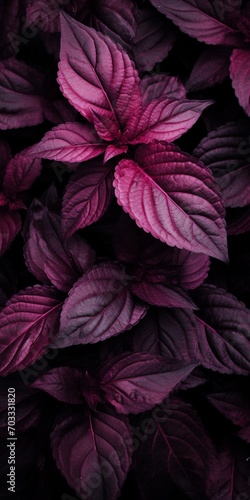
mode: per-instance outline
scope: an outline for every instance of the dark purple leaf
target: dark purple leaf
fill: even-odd
[[[92,500],[101,500],[105,498],[112,500],[117,500],[131,464],[132,448],[132,435],[130,426],[127,418],[110,410],[94,412],[82,409],[64,412],[60,415],[51,436],[53,453],[57,466],[71,487],[75,489],[81,496]]]
[[[114,123],[114,130],[112,134],[117,141],[121,136],[121,130],[126,126],[132,115],[139,109],[140,103],[139,79],[133,64],[124,50],[109,38],[91,28],[83,25],[63,14],[61,18],[62,28],[62,36],[58,80],[62,91],[72,105],[85,117],[90,121],[94,121],[94,112],[98,113],[103,118]]]
[[[43,122],[44,116],[42,101],[37,88],[37,83],[41,78],[38,72],[34,69],[26,65],[24,62],[13,59],[9,59],[0,63],[0,129],[3,130],[37,125]]]
[[[40,389],[46,392],[56,399],[63,402],[71,404],[83,404],[83,395],[81,385],[82,385],[83,375],[81,370],[75,368],[69,367],[59,367],[51,370],[37,379],[36,381],[31,384],[31,388]]]
[[[29,154],[38,158],[45,158],[53,160],[64,161],[72,163],[85,161],[99,155],[105,151],[106,147],[105,143],[98,137],[95,131],[91,126],[78,123],[66,123],[55,127],[45,135],[41,142],[34,146],[29,150]]]
[[[141,146],[136,150],[135,161],[129,160],[122,160],[116,168],[114,185],[117,198],[119,203],[123,208],[136,222],[138,226],[169,245],[187,249],[196,253],[204,253],[226,261],[227,257],[224,211],[220,198],[220,194],[216,184],[209,170],[202,163],[195,161],[193,157],[181,152],[176,146],[156,142],[145,146]]]
[[[250,117],[250,93],[249,89],[250,83],[250,50],[246,49],[235,49],[233,52],[231,57],[230,74],[232,80],[232,84],[235,91],[236,96],[238,99],[240,104],[243,108],[246,114]]]
[[[137,17],[137,24],[136,31],[133,43],[133,51],[134,59],[139,70],[142,71],[151,71],[157,62],[158,63],[165,59],[172,48],[175,40],[175,34],[173,28],[169,22],[154,9],[146,7],[146,8],[138,10]]]
[[[124,269],[116,263],[103,263],[86,272],[84,276],[78,280],[70,292],[62,310],[60,334],[57,338],[57,346],[64,347],[72,345],[94,343],[101,341],[116,335],[130,328],[135,324],[145,315],[147,306],[136,302],[129,291],[130,276],[127,276]]]
[[[45,32],[50,32],[52,33],[60,31],[60,22],[59,15],[60,1],[56,0],[32,0],[28,5],[26,12],[26,22],[28,26],[35,26],[36,28]]]
[[[163,357],[145,353],[138,353],[128,354],[124,353],[108,362],[101,370],[100,379],[100,386],[104,390],[107,401],[113,405],[119,413],[125,414],[130,413],[139,413],[150,409],[167,397],[174,388],[192,372],[196,365],[195,364],[189,365],[178,362],[172,360],[167,362]]]
[[[244,427],[250,426],[250,403],[249,398],[247,393],[239,387],[235,387],[236,390],[231,390],[230,388],[225,392],[219,392],[208,396],[208,399],[218,410],[220,412],[237,426]]]
[[[229,69],[231,49],[224,47],[206,47],[201,54],[193,67],[190,75],[185,85],[187,92],[193,92],[211,87],[222,82],[227,77],[229,73]]]
[[[214,500],[228,499],[226,500],[247,500],[249,492],[249,457],[250,447],[238,441],[226,443],[219,455],[219,458],[217,466],[218,468],[217,481],[214,481],[211,498]]]
[[[167,2],[163,0],[151,0],[151,2],[160,12],[164,14],[170,19],[185,33],[205,43],[213,45],[239,45],[239,37],[237,31],[226,24],[220,19],[218,10],[216,8],[216,3],[211,0],[168,0]]]
[[[27,267],[38,279],[46,284],[53,284],[60,290],[67,292],[84,272],[93,265],[95,258],[95,252],[79,235],[75,235],[68,239],[63,236],[61,225],[61,218],[44,207],[37,201],[30,211],[29,222],[29,226],[27,230],[27,236],[24,249],[24,253]]]
[[[59,323],[59,317],[62,304],[62,298],[58,292],[54,287],[35,285],[19,292],[10,299],[0,313],[0,341],[1,377],[16,370],[21,370],[31,364],[42,356],[51,339],[57,334],[57,330]]]
[[[27,154],[27,149],[16,155],[11,159],[6,168],[2,188],[5,194],[10,198],[14,197],[18,193],[26,190],[30,188],[35,180],[40,175],[42,167],[41,160],[37,159],[30,158]]]
[[[191,309],[198,309],[194,303],[189,295],[183,290],[177,286],[171,285],[167,286],[162,283],[154,283],[142,280],[138,283],[132,283],[131,290],[135,295],[149,304],[158,306],[163,307],[170,307],[168,308],[177,307]]]
[[[171,398],[169,408],[165,409],[165,405],[160,406],[157,411],[153,410],[151,418],[145,419],[143,426],[145,437],[140,446],[137,473],[144,500],[150,500],[156,494],[167,496],[169,481],[172,480],[184,494],[193,499],[198,500],[202,498],[212,498],[207,495],[210,489],[210,473],[213,477],[213,481],[217,481],[216,457],[213,445],[198,415],[191,405],[177,398]]]
[[[81,167],[72,175],[68,184],[66,190],[63,200],[62,216],[63,220],[63,226],[68,237],[74,233],[79,229],[90,225],[98,220],[107,210],[113,198],[113,192],[112,185],[113,179],[114,163],[107,165],[100,160],[92,160]]]
[[[12,242],[21,229],[21,217],[18,211],[14,211],[10,210],[7,206],[2,206],[4,207],[0,207],[0,256],[2,256],[9,247]]]

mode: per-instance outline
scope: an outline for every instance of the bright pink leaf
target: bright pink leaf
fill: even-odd
[[[94,343],[107,339],[129,329],[141,319],[145,315],[146,309],[145,305],[137,303],[130,293],[128,285],[130,281],[122,267],[116,264],[110,263],[103,263],[86,272],[83,277],[79,279],[69,293],[68,297],[64,305],[61,316],[61,324],[60,333],[57,339],[57,346],[64,347],[71,345]]]
[[[246,114],[250,117],[250,50],[246,49],[235,49],[233,52],[231,57],[230,74],[232,80],[232,84],[240,104],[243,108]]]
[[[216,7],[216,3],[211,0],[168,0],[167,2],[163,0],[151,0],[151,2],[161,13],[165,14],[167,18],[171,19],[183,32],[205,43],[213,45],[239,45],[239,40],[238,31],[225,24],[219,17]]]
[[[66,478],[69,485],[80,493],[82,498],[87,498],[91,500],[103,499],[116,500],[119,496],[120,491],[131,465],[132,447],[132,432],[127,418],[111,410],[92,412],[81,408],[72,414],[72,410],[65,410],[59,416],[51,436],[53,454],[58,468]]]
[[[10,299],[0,313],[0,340],[1,376],[4,376],[13,371],[20,370],[30,365],[44,354],[46,348],[52,339],[57,333],[57,329],[59,325],[59,317],[62,304],[62,298],[58,292],[54,287],[35,285],[17,293]]]
[[[125,414],[132,413],[139,413],[150,409],[165,399],[175,387],[191,373],[195,367],[195,364],[189,365],[174,361],[166,363],[163,357],[145,353],[137,353],[129,354],[125,353],[114,358],[101,369],[101,378],[100,387],[104,390],[107,401],[113,405],[119,413]]]
[[[68,162],[72,163],[85,161],[99,155],[105,151],[106,145],[97,135],[95,131],[91,126],[78,123],[66,123],[53,128],[53,129],[46,133],[41,142],[29,149],[29,154],[36,157]]]
[[[212,101],[176,99],[171,99],[164,96],[145,104],[141,111],[134,114],[128,126],[127,130],[124,134],[124,140],[132,144],[145,143],[149,143],[156,139],[171,142],[179,138],[186,132],[196,123],[204,109],[211,105]]]
[[[93,122],[93,112],[97,112],[104,118],[115,122],[115,133],[114,138],[119,139],[121,135],[121,130],[125,127],[132,114],[136,113],[140,105],[139,78],[133,64],[124,50],[106,36],[72,19],[67,14],[62,14],[61,18],[62,28],[62,36],[58,79],[62,92],[76,109],[91,122]]]
[[[145,146],[141,146],[136,150],[135,161],[129,160],[121,160],[116,169],[114,185],[117,198],[119,203],[123,208],[136,222],[138,226],[169,245],[187,249],[196,253],[204,253],[223,260],[227,260],[226,234],[224,216],[224,211],[217,186],[209,170],[201,163],[195,161],[193,157],[181,152],[176,146],[156,142]]]
[[[72,175],[66,189],[63,201],[62,215],[63,219],[63,226],[68,237],[75,233],[78,229],[83,228],[95,222],[105,213],[113,198],[113,191],[112,186],[114,165],[105,165],[99,160],[93,160],[85,164]]]

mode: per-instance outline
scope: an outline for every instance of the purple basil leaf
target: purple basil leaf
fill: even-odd
[[[93,265],[95,258],[95,252],[79,235],[75,235],[68,239],[63,236],[61,225],[61,217],[50,211],[37,201],[31,208],[29,218],[29,226],[27,230],[27,236],[24,248],[24,254],[27,266],[32,273],[42,282],[55,285],[58,289],[67,292],[84,272]]]
[[[44,115],[41,97],[37,88],[37,82],[40,78],[39,73],[34,69],[26,65],[24,62],[13,59],[9,59],[0,63],[0,129],[3,130],[22,127],[38,125],[44,121]]]
[[[42,167],[41,160],[37,159],[30,158],[27,154],[27,150],[23,150],[23,151],[10,160],[6,168],[4,176],[2,188],[5,194],[10,198],[14,197],[18,193],[26,190],[30,188],[35,180],[40,175]]]
[[[145,353],[138,353],[128,354],[124,353],[108,362],[101,370],[100,377],[101,379],[100,386],[104,390],[107,401],[113,405],[119,413],[125,414],[130,413],[139,413],[150,409],[165,399],[174,388],[192,372],[196,365],[185,364],[174,361],[167,362],[163,357]]]
[[[158,308],[148,314],[133,330],[133,350],[140,350],[160,354],[166,357],[185,361],[189,363],[198,362],[208,369],[228,374],[237,374],[248,375],[250,370],[250,356],[249,352],[250,336],[249,332],[250,312],[243,304],[230,294],[212,285],[203,285],[194,293],[195,301],[200,310],[195,314],[186,309],[168,309]]]
[[[185,85],[187,92],[193,92],[211,87],[224,81],[224,79],[229,75],[229,69],[231,49],[224,47],[206,47],[202,52],[192,69],[191,73]]]
[[[227,392],[219,392],[208,396],[208,399],[213,406],[227,418],[234,423],[234,425],[242,427],[242,428],[250,426],[250,403],[249,398],[247,393],[239,387],[235,387],[236,390],[232,390],[229,388]]]
[[[131,291],[138,297],[149,304],[162,307],[170,307],[168,308],[177,307],[191,309],[198,309],[194,303],[188,293],[176,286],[171,285],[167,286],[161,283],[152,283],[145,281],[140,281],[142,282],[132,284]]]
[[[113,198],[113,190],[112,185],[113,179],[114,163],[107,165],[100,160],[93,160],[86,163],[72,175],[66,189],[63,200],[62,214],[63,222],[63,226],[68,237],[80,229],[90,225],[98,220],[107,210]]]
[[[223,206],[220,200],[220,195],[217,185],[208,169],[202,164],[187,154],[180,151],[176,146],[157,142],[138,148],[134,160],[122,160],[116,168],[114,185],[116,196],[120,205],[136,221],[137,225],[157,238],[171,246],[176,246],[197,253],[203,253],[227,261],[226,235]]]
[[[77,491],[81,496],[92,500],[117,499],[131,464],[132,448],[132,435],[129,423],[125,416],[116,414],[112,410],[92,412],[82,409],[64,412],[59,417],[51,436],[52,448],[57,467],[66,478],[69,485]]]
[[[226,442],[219,455],[219,459],[217,465],[218,469],[217,480],[214,481],[211,498],[214,500],[222,500],[220,499],[234,500],[247,499],[249,491],[249,457],[250,447],[237,441],[230,443]]]
[[[126,127],[131,115],[139,111],[140,101],[139,78],[132,62],[120,45],[116,45],[111,39],[94,30],[77,22],[64,13],[61,18],[62,28],[62,36],[58,80],[62,91],[69,101],[84,117],[93,122],[95,117],[94,112],[109,121],[114,122],[114,137],[117,141],[121,136],[121,129]]]
[[[46,392],[56,399],[63,402],[71,404],[83,404],[83,395],[81,391],[81,385],[83,377],[82,371],[75,368],[69,367],[59,367],[51,370],[37,379],[36,381],[31,384],[31,388],[40,389]]]
[[[78,280],[71,290],[62,310],[60,334],[57,338],[57,346],[64,347],[72,345],[94,343],[107,339],[129,329],[141,319],[145,315],[146,309],[146,305],[137,303],[130,293],[128,285],[130,276],[127,276],[123,268],[117,264],[109,263],[103,263],[86,272],[84,276]]]
[[[150,143],[154,140],[162,140],[171,142],[181,137],[186,132],[196,123],[204,109],[213,103],[213,101],[192,100],[168,98],[164,96],[145,104],[139,112],[133,114],[132,118],[124,135],[124,140],[133,144],[146,143]]]
[[[175,34],[173,28],[169,22],[155,10],[149,7],[138,10],[137,17],[137,25],[136,32],[133,43],[133,53],[137,68],[141,71],[151,71],[155,65],[165,59],[172,48],[175,40]]]
[[[226,24],[220,19],[219,14],[216,8],[216,3],[211,0],[168,0],[167,2],[163,0],[150,0],[153,5],[162,13],[179,27],[186,34],[208,44],[215,45],[239,45],[240,41],[239,40],[238,31],[232,28]]]
[[[53,128],[51,131],[47,132],[41,142],[31,148],[29,152],[32,156],[54,160],[70,162],[70,163],[86,161],[99,155],[105,151],[106,147],[105,143],[98,137],[95,131],[91,126],[78,123],[66,123]]]
[[[91,3],[92,12],[90,18],[90,25],[98,31],[108,36],[112,40],[120,45],[128,52],[130,52],[132,40],[134,39],[136,28],[136,7],[132,0],[127,0],[124,2],[121,0],[96,0]]]
[[[145,500],[152,500],[153,487],[161,494],[168,495],[168,486],[170,479],[189,497],[196,500],[203,498],[211,498],[206,495],[210,489],[209,474],[213,475],[213,481],[217,480],[216,457],[213,445],[198,415],[191,405],[177,398],[171,398],[167,409],[159,407],[159,412],[152,411],[152,418],[146,419],[144,427],[146,439],[143,440],[139,451],[139,457],[137,471],[140,486]],[[161,486],[160,492],[157,483]]]
[[[243,108],[246,114],[250,117],[250,89],[249,91],[250,83],[250,49],[235,49],[233,52],[231,57],[230,74],[232,80],[232,84],[240,104]]]
[[[11,210],[6,206],[2,206],[4,207],[0,207],[0,256],[2,256],[9,247],[12,242],[21,229],[21,217],[18,211]]]
[[[155,99],[162,98],[160,97],[165,96],[171,99],[185,99],[186,95],[186,92],[184,87],[180,80],[177,77],[158,74],[152,76],[148,75],[144,77],[141,81],[141,89],[142,93],[143,105],[148,103]]]
[[[0,342],[1,376],[4,376],[13,371],[22,369],[30,365],[44,354],[44,350],[49,345],[49,340],[57,334],[57,330],[59,323],[59,317],[62,304],[62,298],[58,292],[54,287],[35,285],[19,292],[10,299],[0,313]]]

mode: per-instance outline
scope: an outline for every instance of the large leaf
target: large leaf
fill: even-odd
[[[139,70],[144,71],[151,71],[155,65],[165,59],[172,48],[175,40],[175,34],[173,28],[169,22],[155,10],[147,7],[143,9],[139,9],[137,15],[137,24],[135,36],[133,42],[133,53],[136,64]]]
[[[25,191],[31,187],[33,183],[40,174],[42,168],[41,159],[36,159],[30,158],[27,154],[27,150],[23,150],[23,151],[10,160],[6,168],[4,176],[2,188],[5,194],[10,198],[14,197],[19,192]]]
[[[247,115],[250,116],[250,59],[250,49],[235,49],[233,52],[231,57],[230,74],[232,80],[232,84],[240,104],[243,108]]]
[[[113,42],[110,38],[72,19],[67,14],[62,14],[61,18],[62,30],[62,36],[58,80],[63,93],[74,107],[90,121],[94,121],[94,112],[105,119],[114,123],[111,136],[117,139],[121,138],[121,131],[126,125],[132,114],[136,113],[140,105],[139,79],[133,64],[124,50]]]
[[[124,269],[119,265],[111,263],[104,263],[94,267],[78,280],[70,292],[62,310],[60,332],[57,338],[57,345],[61,347],[65,347],[70,345],[94,343],[101,341],[116,335],[130,328],[140,320],[144,315],[146,311],[146,306],[142,304],[136,303],[131,294],[128,287],[130,276],[126,276]]]
[[[3,255],[21,229],[22,224],[21,221],[21,217],[18,211],[14,211],[10,210],[7,206],[2,206],[0,209],[0,256]]]
[[[145,353],[125,354],[115,357],[110,361],[101,369],[100,382],[100,386],[104,390],[106,399],[115,407],[118,412],[123,414],[132,413],[139,413],[150,409],[165,399],[174,388],[192,372],[196,365],[194,364],[185,364],[181,362],[171,361],[167,362],[163,357]]]
[[[190,498],[197,500],[204,498],[211,498],[206,494],[210,491],[209,477],[211,473],[215,482],[217,478],[217,474],[214,447],[197,413],[191,406],[180,399],[170,398],[169,408],[161,407],[151,413],[153,417],[142,420],[141,424],[145,434],[140,447],[137,469],[137,475],[144,500],[150,500],[154,497],[159,498],[167,498],[171,482],[177,485],[180,490]]]
[[[186,309],[157,309],[150,314],[136,327],[135,332],[138,337],[134,337],[134,350],[147,349],[148,352],[163,354],[166,358],[173,358],[191,363],[198,362],[206,368],[223,373],[231,374],[235,373],[246,375],[250,374],[250,335],[249,331],[250,313],[248,309],[232,295],[212,285],[202,285],[195,293],[195,302],[201,310],[194,314]]]
[[[93,265],[95,258],[95,252],[79,235],[75,235],[68,239],[64,238],[61,225],[61,218],[44,207],[38,202],[34,202],[29,215],[29,226],[27,229],[27,236],[24,249],[24,254],[27,266],[32,273],[42,282],[55,285],[60,290],[67,292],[84,272]]]
[[[202,163],[198,162],[187,154],[180,151],[176,146],[157,142],[138,148],[135,157],[135,161],[129,160],[122,160],[116,168],[114,185],[117,198],[119,203],[123,208],[136,222],[138,226],[169,245],[187,249],[196,253],[204,253],[226,261],[227,257],[224,211],[217,186],[210,172]]]
[[[171,142],[179,138],[193,126],[197,121],[205,108],[212,104],[212,101],[177,99],[170,98],[163,96],[146,103],[139,112],[134,113],[127,130],[124,134],[124,140],[132,144],[149,143],[155,140],[162,140]]]
[[[98,220],[107,210],[113,198],[113,191],[112,187],[114,164],[105,165],[101,160],[93,160],[86,163],[72,175],[66,189],[63,200],[62,214],[63,222],[63,226],[68,237],[74,233],[79,229],[90,225]]]
[[[32,68],[28,67],[24,62],[13,59],[9,59],[0,63],[0,129],[2,130],[37,125],[43,122],[44,118],[44,114],[41,97],[37,88],[37,83],[41,78],[38,72]]]
[[[110,410],[94,412],[80,408],[72,414],[72,410],[62,412],[51,435],[53,454],[58,468],[66,478],[70,486],[76,490],[82,497],[91,500],[116,500],[119,494],[131,464],[132,448],[132,435],[130,426],[127,418]]]
[[[219,17],[216,7],[216,3],[211,0],[170,0],[166,1],[162,0],[151,0],[151,2],[160,12],[164,14],[170,19],[184,32],[200,41],[213,45],[217,45],[221,44],[226,45],[238,45],[239,41],[238,32],[223,22]]]
[[[58,292],[54,287],[35,285],[17,293],[10,299],[0,313],[0,351],[1,367],[0,372],[2,377],[11,372],[22,369],[31,364],[44,354],[45,349],[56,334],[59,324],[59,316],[62,304],[62,298]]]
[[[38,158],[47,158],[47,159],[63,161],[72,163],[85,161],[99,155],[105,151],[106,147],[105,143],[99,138],[95,131],[91,126],[78,123],[66,123],[53,128],[51,131],[47,132],[41,142],[29,149],[29,154]]]

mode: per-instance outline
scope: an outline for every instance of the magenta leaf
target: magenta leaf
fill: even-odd
[[[211,497],[215,500],[220,500],[223,498],[230,500],[234,500],[242,498],[247,500],[247,496],[249,491],[249,446],[248,446],[238,441],[226,443],[219,455],[219,459],[217,463],[218,470],[217,479],[214,483]]]
[[[171,284],[167,286],[163,283],[154,283],[142,280],[138,283],[134,283],[131,287],[131,291],[138,297],[149,304],[161,307],[177,307],[191,309],[198,309],[194,303],[189,295],[183,290],[180,287],[172,285]]]
[[[171,360],[167,363],[163,357],[145,353],[138,353],[128,354],[124,353],[108,362],[106,366],[102,367],[100,376],[101,380],[100,386],[104,390],[107,401],[113,405],[119,413],[125,414],[130,413],[139,413],[150,409],[167,397],[174,388],[192,372],[196,365],[185,364]]]
[[[5,194],[10,198],[14,197],[18,193],[29,189],[38,176],[40,175],[42,167],[41,160],[37,159],[30,158],[27,154],[27,150],[23,150],[23,151],[10,160],[6,167],[3,182],[2,188]]]
[[[93,265],[95,258],[95,252],[79,235],[75,235],[68,239],[64,238],[61,225],[61,218],[44,207],[37,201],[32,207],[35,212],[30,211],[30,217],[26,240],[24,248],[24,254],[27,266],[32,273],[42,282],[55,285],[58,289],[67,293],[74,283],[87,269]]]
[[[16,370],[21,370],[31,364],[42,356],[51,339],[57,334],[57,329],[59,325],[59,316],[62,304],[62,298],[58,292],[54,287],[35,285],[19,292],[10,299],[0,313],[0,339],[1,377]]]
[[[229,69],[231,49],[226,47],[206,47],[198,58],[185,85],[187,92],[193,92],[211,87],[224,81],[224,79],[229,75]]]
[[[177,77],[158,74],[152,76],[148,75],[142,78],[141,83],[141,88],[142,94],[143,104],[147,104],[153,100],[158,99],[164,96],[171,99],[185,99],[186,95],[186,92],[184,87],[180,80]]]
[[[114,157],[118,155],[120,155],[127,152],[128,146],[125,146],[127,145],[117,147],[116,145],[109,145],[106,150],[105,152],[104,159],[104,163],[105,163]]]
[[[63,200],[62,216],[63,220],[63,226],[68,237],[74,233],[79,229],[90,225],[98,220],[107,210],[113,198],[113,191],[112,186],[113,178],[114,164],[104,165],[101,160],[92,160],[85,164],[72,175],[66,189]]]
[[[152,412],[152,417],[145,420],[145,433],[147,437],[140,447],[137,471],[141,491],[145,500],[150,500],[155,495],[160,498],[160,494],[168,492],[168,486],[170,481],[176,484],[181,491],[190,498],[197,500],[201,498],[213,498],[206,495],[210,488],[208,479],[210,474],[213,474],[213,480],[217,481],[216,458],[214,447],[197,413],[192,406],[177,398],[170,398],[168,408],[160,407],[157,413]]]
[[[64,13],[61,17],[62,29],[62,36],[58,80],[63,93],[74,107],[85,117],[90,121],[94,121],[93,111],[97,113],[102,117],[115,123],[113,137],[118,140],[121,136],[121,131],[127,124],[131,116],[139,110],[140,102],[139,78],[133,64],[124,50],[106,36],[74,20]]]
[[[2,256],[9,247],[12,242],[21,229],[22,224],[21,221],[21,217],[18,211],[11,210],[6,206],[2,206],[0,209],[0,256]]]
[[[40,377],[34,382],[30,385],[33,388],[42,390],[46,392],[56,399],[63,402],[71,404],[83,404],[83,395],[81,391],[81,388],[83,376],[81,370],[75,368],[69,367],[58,367],[60,368],[55,368]]]
[[[136,222],[138,226],[169,245],[187,249],[196,253],[204,253],[226,261],[227,257],[226,236],[224,216],[224,209],[220,200],[220,194],[216,184],[209,170],[186,153],[182,153],[176,146],[157,142],[138,148],[134,160],[121,160],[116,168],[114,185],[115,193],[119,203],[123,208]]]
[[[11,58],[0,63],[0,94],[1,98],[0,109],[0,129],[3,130],[36,125],[42,123],[44,119],[44,115],[41,97],[37,88],[37,81],[41,78],[38,72],[34,69],[29,67],[23,62]]]
[[[250,89],[249,91],[250,83],[250,50],[246,49],[235,49],[233,52],[231,57],[230,74],[232,80],[232,84],[240,104],[243,108],[246,114],[250,117]]]
[[[29,152],[32,156],[54,160],[70,162],[70,163],[86,161],[99,155],[105,151],[106,146],[97,135],[95,131],[91,126],[78,123],[66,123],[53,128],[52,130],[46,133],[41,142],[31,148]]]
[[[86,272],[84,276],[78,280],[70,292],[62,310],[60,334],[57,338],[57,345],[61,347],[72,345],[94,343],[107,339],[129,329],[141,319],[145,314],[146,310],[146,306],[135,301],[130,293],[128,285],[131,277],[127,276],[123,268],[117,264],[109,263],[103,263]]]
[[[125,416],[116,414],[110,409],[105,411],[91,412],[87,410],[80,409],[72,411],[64,411],[60,415],[51,436],[52,449],[57,466],[71,487],[75,489],[81,496],[92,500],[108,498],[110,500],[116,500],[119,496],[120,491],[126,477],[131,464],[132,448],[132,435],[129,423]]]
[[[166,2],[163,0],[151,0],[151,3],[162,13],[173,22],[184,32],[200,41],[213,45],[239,45],[239,40],[238,31],[232,28],[226,24],[220,19],[218,10],[216,8],[216,4],[211,0],[169,0]]]
[[[132,144],[149,143],[155,140],[162,140],[171,142],[179,138],[195,124],[199,118],[203,110],[213,103],[210,101],[195,100],[179,99],[174,99],[163,96],[145,104],[140,111],[134,114],[128,126],[127,130],[124,134],[124,139]]]
[[[149,7],[141,9],[139,9],[137,15],[137,24],[135,36],[133,42],[133,53],[137,68],[141,71],[151,71],[155,65],[165,59],[172,48],[175,41],[175,34],[173,28],[169,22],[155,10]]]

